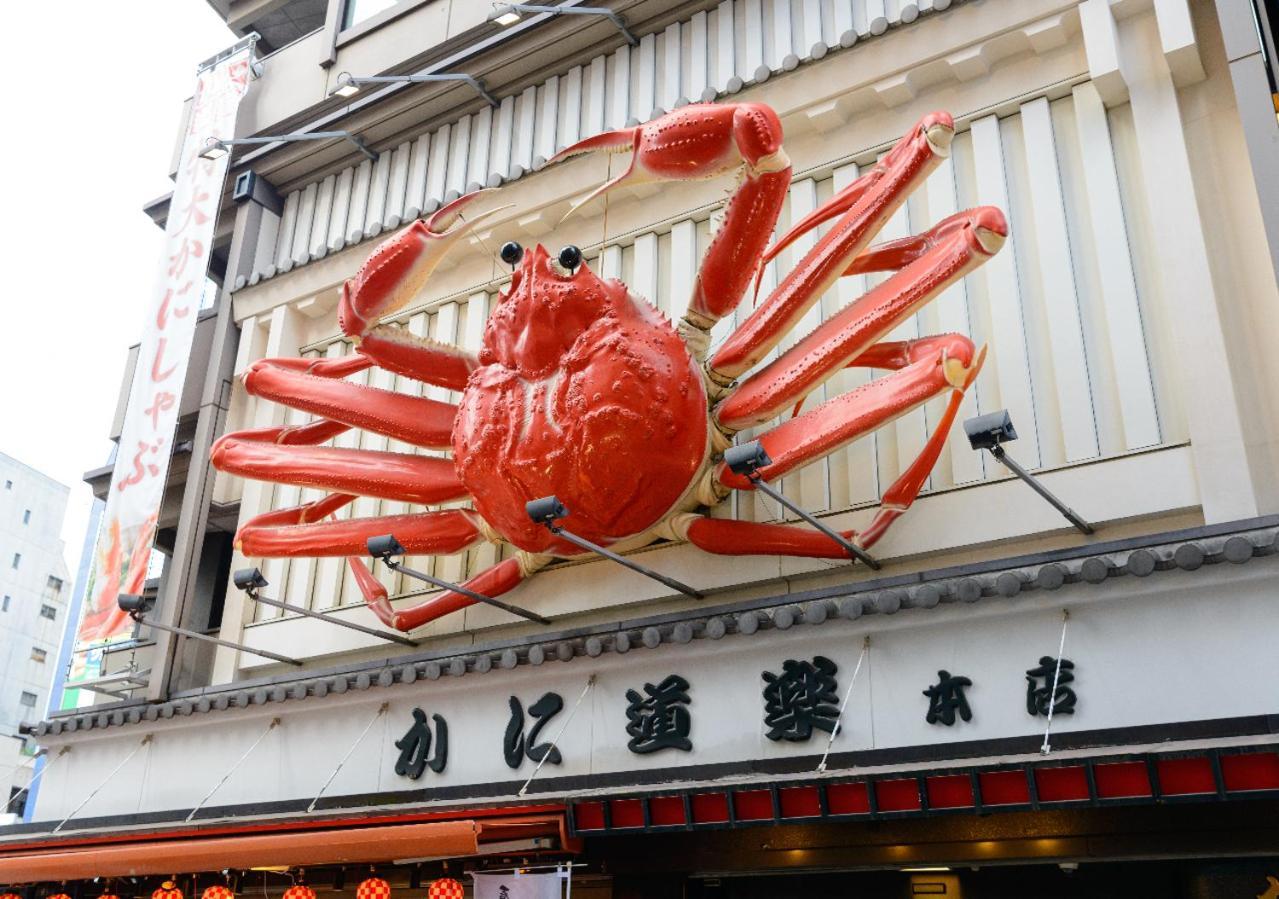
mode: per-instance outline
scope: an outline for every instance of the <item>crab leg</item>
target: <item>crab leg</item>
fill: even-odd
[[[364,568],[362,560],[352,560],[360,565],[367,577],[363,580],[353,564],[353,570],[370,607],[382,622],[400,631],[409,631],[450,613],[475,604],[476,600],[451,590],[444,591],[415,606],[398,611],[390,606],[385,587]],[[512,557],[478,573],[463,584],[467,589],[489,597],[495,597],[507,592],[520,584],[527,575],[524,564],[519,557]]]
[[[787,525],[771,524],[699,516],[687,526],[683,538],[705,551],[723,555],[779,555],[818,558],[845,559],[849,556],[844,548],[824,534],[811,528]],[[856,531],[843,531],[842,536],[851,541],[856,541]]]
[[[299,556],[318,557],[365,555],[368,538],[390,533],[413,555],[446,555],[460,552],[480,541],[481,534],[470,511],[457,509],[378,517],[321,521],[313,513],[308,521],[295,515],[307,507],[267,512],[252,519],[240,528],[236,536],[237,547],[247,556],[278,558]],[[349,495],[336,494],[326,499],[343,496],[347,502],[354,498]]]
[[[868,174],[793,227],[764,258],[770,258],[781,248],[840,210],[848,209],[839,222],[826,233],[714,355],[708,366],[712,376],[727,384],[753,367],[772,349],[818,299],[849,267],[908,196],[948,154],[953,132],[953,119],[942,111],[924,116]]]
[[[467,493],[457,476],[451,459],[347,448],[290,445],[278,441],[287,429],[270,428],[232,433],[219,439],[212,449],[212,463],[220,470],[245,477],[387,499],[428,504],[463,498]]]
[[[722,429],[735,431],[767,422],[804,397],[951,284],[988,259],[1002,246],[1008,228],[1001,212],[993,207],[983,207],[950,217],[926,233],[905,239],[869,254],[876,266],[904,260],[905,267],[827,320],[764,368],[748,378],[716,408],[715,417]],[[853,264],[853,271],[864,270]]]
[[[791,172],[789,160],[783,150],[780,120],[770,108],[759,104],[740,104],[693,104],[671,112],[643,125],[590,137],[561,151],[550,162],[597,150],[631,153],[630,165],[625,172],[593,191],[574,208],[619,185],[658,181],[705,179],[737,171],[742,181],[726,206],[722,224],[714,236],[700,267],[684,321],[703,332],[736,307],[749,285],[785,199]]]

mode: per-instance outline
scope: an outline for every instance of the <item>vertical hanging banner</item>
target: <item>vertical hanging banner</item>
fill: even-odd
[[[564,878],[560,873],[533,873],[509,872],[500,874],[483,874],[477,873],[473,875],[475,887],[474,892],[475,899],[561,899],[562,895],[561,883]]]
[[[247,40],[199,70],[166,224],[164,247],[149,305],[105,509],[95,547],[68,686],[100,676],[102,648],[131,637],[132,623],[116,604],[119,593],[140,594],[143,590],[168,471],[179,408],[230,154],[211,159],[200,157],[210,138],[233,136],[238,106],[250,84],[252,42]]]

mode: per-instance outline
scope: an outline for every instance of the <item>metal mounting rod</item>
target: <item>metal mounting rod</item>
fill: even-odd
[[[591,15],[605,17],[611,20],[631,46],[637,46],[639,42],[638,38],[629,30],[623,17],[613,10],[600,7],[569,7],[549,6],[537,4],[512,3],[508,4],[495,4],[499,13],[504,6],[520,12],[544,13],[552,16],[569,15]]]
[[[443,589],[455,592],[514,615],[545,625],[552,624],[551,620],[537,614],[463,587],[415,570],[395,561],[388,555],[377,556],[390,568],[405,575]]]
[[[247,591],[250,598],[254,601],[276,607],[286,611],[317,619],[332,624],[364,633],[376,637],[411,647],[420,646],[419,642],[399,634],[395,634],[336,618],[279,600],[265,597],[258,594],[254,591]]]
[[[556,525],[548,522],[546,526],[554,534],[581,548],[602,556],[687,595],[696,599],[704,599],[704,594],[672,578],[661,574]]]
[[[353,76],[343,72],[339,77],[337,83],[338,88],[345,84],[357,86],[365,84],[457,82],[468,84],[493,107],[496,108],[501,104],[487,89],[482,80],[468,74],[460,73],[440,73],[384,76]]]
[[[379,158],[378,152],[370,149],[360,137],[347,131],[315,131],[313,132],[295,132],[281,135],[228,139],[210,138],[206,149],[201,155],[209,152],[209,148],[243,145],[261,145],[282,142],[309,141],[335,139],[341,138],[350,142],[363,154],[373,162]]]
[[[1007,454],[998,443],[988,448],[992,456],[1010,470],[1057,510],[1075,527],[1087,536],[1095,533],[1094,527],[1076,513],[1053,494],[1028,472]]]
[[[245,645],[224,640],[184,628],[155,622],[148,620],[141,614],[133,613],[129,616],[139,624],[168,632],[265,657],[283,663],[299,666],[303,665],[302,661],[264,650],[251,648]]]
[[[799,506],[786,499],[783,494],[766,483],[758,473],[750,473],[746,475],[757,489],[797,515],[840,545],[852,556],[874,570],[880,570],[882,565],[864,549],[856,545]]]

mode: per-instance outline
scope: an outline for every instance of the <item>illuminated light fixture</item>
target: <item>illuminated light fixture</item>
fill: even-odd
[[[505,27],[518,23],[524,13],[544,13],[553,17],[563,15],[580,15],[605,17],[611,20],[631,46],[637,46],[640,42],[628,28],[623,17],[611,9],[588,7],[566,7],[513,3],[494,3],[492,11],[488,15],[489,22]]]
[[[1072,525],[1086,535],[1095,534],[1095,528],[1054,495],[1018,463],[1010,457],[1002,447],[1002,443],[1018,439],[1008,410],[1000,410],[964,421],[964,430],[974,451],[988,450],[994,458],[1010,470],[1065,517]]]
[[[858,546],[789,500],[763,480],[758,470],[772,464],[772,460],[758,440],[730,447],[724,451],[724,462],[733,473],[747,478],[757,489],[797,515],[845,549],[851,557],[861,561],[873,570],[879,570],[882,566],[866,550]]]
[[[545,625],[551,624],[551,620],[537,614],[474,591],[467,588],[412,569],[393,559],[397,556],[403,557],[407,551],[391,533],[369,538],[366,542],[366,547],[371,557],[380,560],[389,568],[412,578],[432,585],[442,589],[449,590],[523,618]]]
[[[214,160],[224,157],[229,153],[231,147],[242,145],[260,145],[284,142],[313,141],[340,139],[349,140],[363,155],[375,162],[380,154],[370,149],[360,137],[348,131],[334,131],[294,132],[281,135],[227,139],[212,137],[207,138],[204,149],[199,154],[200,158]]]
[[[527,516],[535,523],[543,525],[553,534],[580,548],[604,557],[689,596],[696,599],[704,599],[704,594],[674,579],[663,575],[594,543],[559,526],[556,522],[569,516],[570,512],[554,495],[527,502],[526,507]]]
[[[915,867],[904,867],[900,869],[903,873],[946,873],[951,871],[951,868],[946,866],[919,866]]]
[[[119,594],[117,600],[118,607],[137,623],[155,629],[249,653],[299,667],[303,665],[302,661],[268,651],[225,640],[177,626],[157,622],[147,619],[146,615],[154,606],[155,598],[129,594]]]
[[[236,571],[233,576],[234,585],[255,602],[275,607],[285,611],[320,620],[325,622],[411,647],[418,647],[418,642],[402,635],[383,631],[331,616],[275,599],[260,595],[259,591],[269,585],[258,568],[248,568]]]
[[[470,75],[462,73],[442,73],[378,76],[354,76],[347,72],[342,72],[337,77],[328,95],[349,98],[359,93],[361,86],[372,84],[422,83],[443,82],[459,82],[469,85],[494,108],[499,107],[499,102],[487,89],[483,81]]]

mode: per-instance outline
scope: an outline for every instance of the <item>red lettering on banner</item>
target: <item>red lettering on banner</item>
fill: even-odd
[[[182,212],[181,222],[174,232],[179,234],[186,230],[187,225],[193,222],[197,225],[204,225],[210,218],[197,205],[208,200],[210,196],[206,191],[196,195]]]
[[[165,370],[161,371],[162,361],[167,341],[165,337],[159,337],[157,344],[156,354],[151,366],[151,378],[152,382],[158,383],[168,379],[177,368],[177,363]]]
[[[157,454],[165,441],[161,438],[153,444],[143,441],[138,441],[138,449],[133,460],[133,472],[117,484],[117,490],[122,491],[129,487],[141,482],[149,473],[151,477],[157,476],[161,470],[160,466],[152,462],[143,462],[144,456],[148,453]]]
[[[160,391],[153,398],[151,406],[145,410],[145,414],[151,416],[153,424],[153,428],[158,430],[159,426],[158,420],[160,413],[170,410],[174,407],[176,400],[176,396],[170,392],[164,391]]]
[[[166,328],[169,314],[171,301],[176,297],[182,297],[187,294],[194,282],[188,281],[182,289],[176,292],[171,288],[167,290],[157,313],[156,322],[158,329],[162,330]],[[188,316],[190,309],[189,305],[184,305],[172,310],[172,315],[176,318],[182,318]]]
[[[194,259],[201,259],[204,255],[204,248],[201,241],[184,238],[177,252],[171,256],[168,274],[171,278],[176,278],[184,274],[188,262]]]

